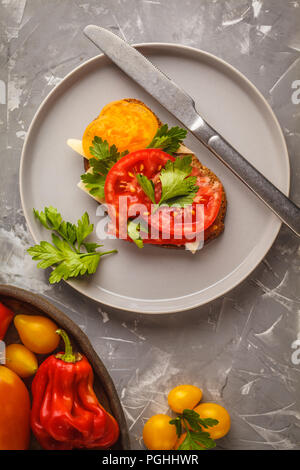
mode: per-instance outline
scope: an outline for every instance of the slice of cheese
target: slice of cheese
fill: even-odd
[[[82,144],[82,141],[78,139],[68,139],[67,141],[67,145],[79,155],[85,157]],[[90,193],[85,184],[81,181],[76,185],[99,203],[105,203],[105,200],[91,194]],[[92,172],[91,168],[86,173]]]
[[[192,254],[195,254],[198,250],[201,242],[197,240],[198,241],[187,243],[185,244],[185,248],[190,251],[191,251]]]
[[[176,150],[176,154],[194,154],[194,152],[192,151],[184,145],[182,144],[181,143],[177,151]]]
[[[86,158],[84,153],[82,144],[82,140],[78,139],[68,139],[67,141],[67,145],[73,150],[85,158]]]
[[[86,158],[83,150],[82,141],[79,139],[67,139],[67,145],[78,154]],[[86,193],[94,199],[101,204],[105,203],[105,200],[92,195],[89,191],[84,183],[80,181],[77,186]],[[197,240],[196,242],[186,243],[184,247],[194,255],[197,251],[201,242]],[[182,144],[176,153],[184,153],[188,154],[193,153],[188,148],[183,145]],[[93,171],[89,169],[86,173]]]

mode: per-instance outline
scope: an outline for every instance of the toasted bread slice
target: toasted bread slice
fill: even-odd
[[[227,206],[227,202],[225,190],[222,185],[222,199],[220,208],[217,216],[213,224],[204,231],[204,242],[205,244],[221,235],[224,229],[224,222]],[[192,151],[182,144],[174,156],[182,156],[187,154],[192,155],[192,165],[200,170],[204,176],[208,176],[212,182],[212,183],[216,181],[220,182],[219,178],[208,168],[203,165]],[[82,145],[82,141],[77,139],[68,139],[67,144],[80,155],[84,157],[84,166],[85,172],[89,172],[90,170],[89,160],[85,157]],[[194,253],[198,249],[199,242],[195,242],[180,246],[167,244],[165,245],[156,245],[167,248],[180,249],[188,247],[187,248]],[[140,103],[153,113],[157,120],[159,127],[162,126],[162,123],[149,107],[139,100],[129,98],[124,100],[124,101]],[[79,182],[78,187],[87,193],[99,203],[105,202],[91,195],[83,182]]]

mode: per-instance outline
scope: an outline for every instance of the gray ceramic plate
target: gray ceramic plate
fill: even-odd
[[[224,234],[194,255],[184,250],[170,250],[147,245],[142,251],[132,244],[116,240],[105,240],[105,249],[118,248],[120,253],[103,258],[96,274],[88,278],[69,282],[75,289],[103,304],[122,309],[143,313],[165,313],[186,310],[206,303],[227,292],[243,280],[260,262],[271,246],[280,228],[280,221],[214,157],[194,138],[194,137],[189,136],[185,143],[196,153],[200,160],[214,171],[223,182],[228,198],[228,207]],[[142,100],[165,122],[174,125],[177,121],[143,90],[104,57],[100,55],[88,61],[69,74],[50,94],[40,107],[30,127],[22,154],[20,174],[21,197],[25,216],[31,232],[37,242],[49,238],[49,234],[33,217],[32,208],[42,209],[46,205],[56,206],[67,220],[75,221],[87,210],[92,220],[96,225],[100,217],[96,215],[97,203],[77,187],[83,168],[83,161],[66,144],[67,138],[81,138],[87,124],[97,116],[104,105],[113,100],[130,97]],[[252,163],[287,195],[289,190],[289,160],[283,135],[271,108],[253,85],[236,70],[221,60],[209,54],[192,48],[171,44],[143,44],[136,47],[194,97],[199,112],[216,128]]]

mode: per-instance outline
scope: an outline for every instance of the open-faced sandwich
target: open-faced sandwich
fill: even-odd
[[[102,110],[98,117],[88,125],[81,140],[69,139],[67,145],[84,157],[84,173],[78,186],[101,204],[105,204],[111,221],[110,230],[116,237],[135,242],[140,247],[147,243],[168,247],[187,248],[194,253],[203,244],[217,237],[223,232],[226,209],[226,195],[222,184],[216,175],[201,163],[193,153],[183,143],[187,132],[179,127],[168,128],[168,124],[162,124],[158,117],[143,103],[135,99],[125,99],[109,103]]]

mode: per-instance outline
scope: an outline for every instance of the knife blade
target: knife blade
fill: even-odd
[[[196,110],[194,99],[137,50],[115,34],[101,27],[90,25],[84,28],[84,34],[107,56],[124,72],[142,87],[172,114],[207,148],[224,164],[263,202],[300,238],[300,209],[249,162],[225,139],[202,118]]]

